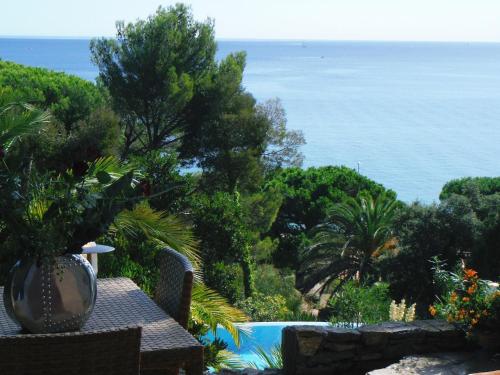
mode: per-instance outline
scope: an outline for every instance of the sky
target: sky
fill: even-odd
[[[216,37],[220,39],[283,39],[306,40],[352,40],[471,41],[500,42],[500,0],[188,0],[183,2],[191,5],[196,19],[203,20],[209,17],[215,20]],[[116,20],[134,21],[152,14],[161,5],[167,7],[177,1],[143,0],[2,0],[0,7],[0,36],[48,36],[73,37],[114,36]]]

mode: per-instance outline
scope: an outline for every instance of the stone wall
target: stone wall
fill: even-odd
[[[363,326],[357,329],[348,329],[335,327],[317,326],[289,326],[284,329],[282,335],[282,346],[285,375],[364,374],[368,371],[381,368],[397,361],[406,355],[461,350],[465,349],[466,341],[463,332],[444,321],[436,320],[427,320],[408,323],[390,322]]]

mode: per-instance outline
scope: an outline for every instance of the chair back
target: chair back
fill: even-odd
[[[140,349],[141,331],[140,327],[115,329],[91,332],[77,332],[50,334],[30,334],[11,336],[0,336],[0,374],[5,375],[138,375],[140,370]]]
[[[160,277],[156,286],[155,297],[155,301],[159,306],[179,323],[182,327],[187,328],[192,294],[193,280],[193,266],[185,256],[170,248],[165,248],[158,254],[158,262],[160,273]]]

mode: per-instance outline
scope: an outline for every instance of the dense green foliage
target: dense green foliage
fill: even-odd
[[[63,123],[67,130],[70,130],[75,123],[84,119],[95,109],[105,104],[105,98],[98,88],[92,83],[77,77],[41,68],[28,67],[11,62],[4,61],[0,61],[0,87],[13,89],[17,96],[42,108],[50,110],[56,119]]]
[[[237,307],[241,308],[253,321],[261,321],[265,322],[278,321],[283,321],[289,316],[290,312],[286,306],[286,301],[284,297],[280,295],[264,295],[260,293],[254,293],[252,296],[237,303]]]
[[[0,62],[0,86],[9,96],[23,100],[51,112],[53,120],[35,137],[26,137],[23,141],[20,152],[33,155],[33,159],[39,169],[47,171],[55,170],[61,172],[76,165],[91,162],[97,158],[118,154],[120,146],[119,118],[107,107],[107,95],[98,87],[92,83],[77,77],[41,68],[33,68],[9,62]]]
[[[363,191],[369,192],[372,196],[376,196],[385,190],[382,185],[378,184],[349,168],[328,166],[329,167],[309,168],[305,170],[297,168],[289,168],[279,171],[273,175],[267,185],[276,187],[283,193],[283,202],[271,230],[272,235],[279,238],[279,245],[275,257],[275,262],[280,266],[286,266],[298,269],[300,265],[300,250],[310,243],[308,233],[316,226],[326,220],[330,211],[335,204],[343,202],[349,197],[355,197]],[[396,197],[393,192],[389,192],[390,196]]]
[[[448,198],[453,194],[469,196],[472,194],[490,195],[500,193],[500,177],[493,178],[489,177],[468,177],[466,178],[458,179],[447,182],[442,189],[439,199],[444,200]]]
[[[355,327],[359,325],[376,323],[389,320],[389,309],[391,301],[389,294],[389,285],[385,283],[376,283],[372,285],[361,286],[352,281],[345,284],[341,291],[333,296],[329,302],[328,311],[331,315],[330,321],[337,325],[349,327]]]

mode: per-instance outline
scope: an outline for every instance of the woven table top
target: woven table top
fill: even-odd
[[[190,361],[202,356],[203,346],[189,333],[159,307],[131,280],[127,278],[112,278],[108,279],[97,279],[97,299],[94,311],[81,331],[90,331],[138,325],[142,327],[141,352],[141,368],[162,368],[181,361]],[[0,335],[15,335],[22,334],[19,327],[8,317],[3,304],[3,287],[0,287]]]

